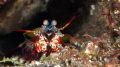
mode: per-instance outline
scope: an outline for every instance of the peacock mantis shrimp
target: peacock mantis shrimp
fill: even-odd
[[[47,57],[48,56],[52,53],[61,51],[60,50],[60,46],[64,47],[65,46],[64,42],[70,39],[71,36],[67,34],[62,34],[60,31],[67,27],[75,18],[79,16],[80,15],[75,15],[78,13],[76,13],[66,25],[60,28],[58,28],[56,27],[57,23],[57,22],[58,21],[54,20],[50,23],[49,24],[48,20],[44,20],[43,23],[43,25],[39,28],[34,29],[33,31],[29,30],[18,29],[15,31],[24,31],[25,33],[23,34],[25,38],[25,41],[17,47],[8,51],[7,53],[8,53],[14,50],[22,47],[22,52],[24,56],[25,59],[28,60],[36,60],[42,56],[44,53]]]

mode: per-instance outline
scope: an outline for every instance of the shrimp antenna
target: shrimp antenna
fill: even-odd
[[[77,11],[67,24],[66,24],[61,28],[59,29],[61,30],[65,29],[68,25],[70,25],[71,22],[75,19],[81,15],[75,15],[79,12]]]

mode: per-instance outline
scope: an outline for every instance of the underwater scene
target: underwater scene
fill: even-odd
[[[0,0],[0,67],[120,67],[120,0]]]

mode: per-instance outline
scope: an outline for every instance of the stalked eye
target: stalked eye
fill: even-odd
[[[48,20],[44,20],[43,23],[44,25],[48,25],[48,23],[49,25]]]
[[[53,25],[57,25],[57,21],[55,20],[53,20],[51,24]]]

